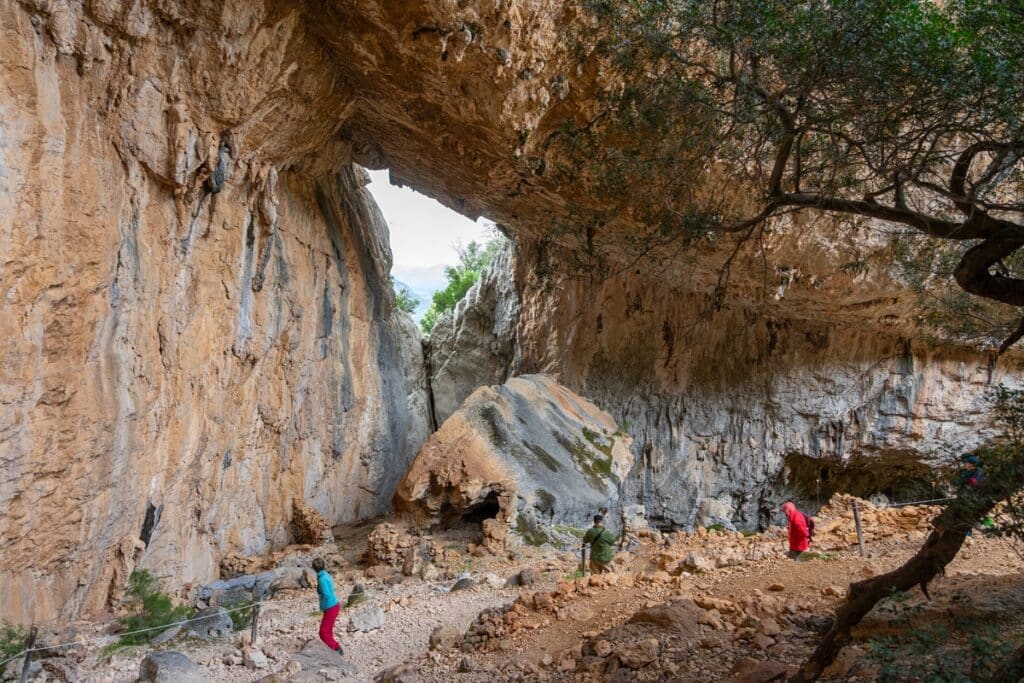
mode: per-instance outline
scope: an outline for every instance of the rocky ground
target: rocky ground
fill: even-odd
[[[777,528],[756,535],[701,529],[692,534],[642,530],[616,559],[614,574],[580,577],[576,551],[526,546],[498,553],[477,543],[480,534],[469,528],[429,537],[413,535],[394,525],[350,531],[336,543],[313,551],[330,557],[341,596],[363,584],[366,598],[343,611],[336,628],[346,656],[332,654],[315,639],[319,621],[314,590],[299,584],[284,586],[261,610],[257,646],[248,645],[248,631],[205,642],[180,635],[157,647],[122,649],[110,654],[83,648],[76,657],[50,658],[36,680],[135,681],[148,657],[178,681],[495,681],[500,680],[651,681],[770,680],[788,673],[807,656],[851,582],[894,568],[918,549],[935,508],[876,509],[865,503],[867,558],[858,554],[848,500],[836,498],[819,515],[815,551],[798,561],[785,558],[784,530]],[[1008,541],[978,535],[971,537],[943,579],[935,582],[930,603],[918,592],[888,598],[865,620],[829,674],[835,680],[994,679],[1000,662],[1024,631],[1024,586],[1020,558]],[[185,656],[172,662],[173,651]],[[164,660],[151,659],[155,649]]]

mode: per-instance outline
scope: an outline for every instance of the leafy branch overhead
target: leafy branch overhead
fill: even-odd
[[[951,272],[958,286],[967,293],[1013,307],[1024,305],[1024,3],[989,0],[841,0],[764,1],[726,0],[589,0],[585,6],[596,18],[592,40],[581,39],[581,60],[596,60],[612,89],[607,115],[581,132],[579,145],[590,139],[591,181],[603,197],[621,197],[619,208],[674,239],[728,233],[746,236],[780,215],[807,210],[876,220],[962,246]],[[1024,320],[1000,347],[1003,352],[1024,335]],[[623,179],[631,177],[649,180],[624,192]]]

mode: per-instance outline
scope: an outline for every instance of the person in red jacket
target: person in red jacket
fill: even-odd
[[[797,559],[803,552],[808,550],[810,546],[811,535],[809,519],[803,512],[799,511],[791,501],[787,501],[781,508],[788,520],[789,550],[787,556],[791,559]]]

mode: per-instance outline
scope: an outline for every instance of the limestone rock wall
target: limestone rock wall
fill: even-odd
[[[345,150],[328,141],[350,103],[319,50],[312,48],[296,11],[278,3],[38,1],[0,5],[0,356],[0,617],[24,622],[102,609],[136,566],[152,569],[171,588],[215,578],[221,555],[258,553],[287,542],[294,500],[301,499],[334,525],[389,510],[391,494],[429,430],[420,339],[412,320],[394,312],[386,227]]]
[[[624,502],[641,502],[656,521],[686,525],[722,522],[749,526],[768,520],[786,493],[784,459],[793,453],[831,460],[897,453],[936,462],[981,442],[988,433],[989,388],[998,384],[1024,386],[1024,366],[1019,355],[998,360],[971,349],[887,336],[865,327],[772,315],[735,298],[715,312],[710,297],[637,268],[600,276],[567,277],[551,266],[550,248],[541,261],[536,245],[525,243],[516,254],[515,268],[489,274],[490,280],[514,284],[518,309],[479,296],[471,301],[493,307],[492,312],[459,311],[451,325],[465,330],[458,319],[502,319],[489,329],[516,329],[513,342],[503,335],[482,333],[474,342],[464,341],[449,352],[449,365],[483,368],[478,380],[488,382],[497,371],[475,358],[498,341],[515,346],[506,373],[547,372],[613,415],[622,429],[632,435],[636,463],[623,489]],[[828,317],[829,305],[823,301],[818,316]],[[480,291],[495,288],[485,280]]]
[[[516,341],[515,335],[518,318],[518,295],[513,278],[514,248],[509,241],[454,309],[438,318],[429,338],[427,359],[431,375],[431,385],[436,421],[440,426],[479,386],[501,384],[508,378],[509,368],[515,365]]]

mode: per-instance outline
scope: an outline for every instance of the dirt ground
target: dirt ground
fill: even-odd
[[[369,604],[384,609],[383,625],[367,633],[349,633],[345,611],[335,628],[346,654],[338,660],[315,640],[319,618],[314,590],[292,591],[264,607],[258,644],[267,661],[257,669],[242,664],[242,636],[210,642],[175,640],[162,647],[188,655],[210,681],[547,681],[766,680],[789,673],[810,653],[850,583],[897,567],[919,548],[925,533],[921,528],[869,540],[867,557],[860,557],[855,546],[812,554],[803,560],[787,560],[782,529],[748,537],[732,533],[650,534],[617,558],[613,576],[579,577],[576,549],[520,547],[503,555],[467,552],[473,536],[464,530],[436,538],[459,552],[458,565],[429,580],[356,567],[336,587],[343,596],[357,580],[367,586]],[[944,577],[932,584],[930,602],[918,591],[889,597],[856,629],[853,645],[845,649],[829,680],[999,680],[999,662],[1022,641],[1024,630],[1024,583],[1019,556],[1007,541],[977,535],[969,540]],[[81,680],[111,683],[133,681],[149,648],[133,648],[106,655],[92,652],[80,666]],[[361,556],[369,527],[336,534],[347,558],[354,562]],[[431,633],[450,626],[459,637],[430,649]],[[529,567],[537,578],[530,586],[505,587],[507,581]],[[696,552],[716,566],[681,570]],[[450,591],[458,575],[471,575],[475,584],[466,590]],[[305,648],[319,657],[312,665],[297,665],[296,654]]]

